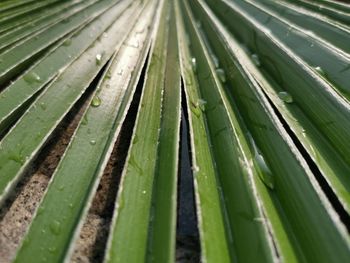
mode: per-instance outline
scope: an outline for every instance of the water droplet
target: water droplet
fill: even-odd
[[[142,194],[146,194],[147,193],[145,189],[144,191],[143,189]]]
[[[195,103],[191,102],[190,107],[191,112],[197,117],[200,117],[201,113],[201,109],[198,107],[197,103]]]
[[[82,120],[81,125],[87,125],[88,123],[88,121],[87,114],[85,114]]]
[[[120,69],[117,73],[118,75],[122,75],[123,73],[123,69]]]
[[[133,139],[132,144],[135,144],[139,141],[138,136],[136,133]]]
[[[60,191],[63,191],[65,187],[66,186],[62,185],[58,187],[59,192]]]
[[[105,38],[109,37],[108,36],[108,33],[106,32],[105,32],[101,35]]]
[[[316,72],[317,72],[322,75],[326,75],[325,74],[323,70],[320,66],[318,66],[314,68]]]
[[[188,76],[185,80],[186,85],[190,85],[188,86],[192,85],[192,79],[189,77]]]
[[[256,167],[257,172],[260,179],[268,188],[273,189],[274,189],[274,178],[272,173],[262,154],[260,152],[251,134],[248,131],[247,136],[250,142],[254,152],[253,162],[255,167]]]
[[[292,97],[288,92],[282,91],[283,92],[279,92],[278,95],[280,99],[287,103],[291,103],[293,102],[293,98]]]
[[[261,67],[261,63],[258,55],[256,54],[252,54],[251,57],[252,60],[255,65],[259,67],[260,65]]]
[[[15,154],[10,156],[9,155],[9,160],[11,160],[22,165],[23,165],[25,161],[24,157],[20,154]]]
[[[130,155],[129,162],[130,166],[134,167],[137,171],[138,171],[139,175],[143,175],[143,172],[141,168],[136,161],[133,155]]]
[[[211,55],[213,62],[214,65],[216,69],[217,68],[219,67],[219,60],[216,56],[215,54],[211,54]]]
[[[95,140],[91,140],[90,143],[90,145],[96,145],[96,141]]]
[[[221,82],[224,83],[226,82],[226,75],[224,71],[225,70],[218,68],[220,69],[216,69],[216,73]]]
[[[91,104],[91,106],[95,107],[99,107],[101,104],[101,99],[97,96],[96,96],[92,99]]]
[[[102,61],[102,54],[97,54],[96,57],[96,65],[101,65]]]
[[[122,194],[118,199],[117,202],[117,206],[119,211],[121,211],[124,207],[124,198]]]
[[[55,247],[51,247],[48,249],[50,253],[55,253],[57,250],[57,248]]]
[[[205,105],[208,103],[206,101],[202,99],[198,99],[197,102],[197,107],[199,107],[201,111],[203,111],[204,113],[205,109]]]
[[[41,79],[39,75],[34,72],[33,72],[26,74],[23,78],[27,83],[31,84],[37,82],[41,82]]]
[[[68,18],[64,18],[62,21],[62,23],[66,23],[70,22],[70,17],[66,17]]]
[[[108,70],[105,76],[105,79],[110,79],[112,76],[111,72]]]
[[[72,42],[73,41],[69,38],[67,39],[63,42],[64,47],[65,46],[70,46]]]
[[[200,168],[196,165],[192,167],[193,174],[195,177],[198,173],[200,169],[198,169]]]
[[[46,110],[47,106],[44,102],[41,102],[39,105],[41,109]]]
[[[61,230],[61,223],[59,221],[55,220],[50,224],[50,229],[53,234],[58,235],[60,234]]]
[[[197,63],[196,58],[193,57],[191,60],[191,62],[192,68],[195,73],[197,72]]]
[[[70,203],[69,206],[69,208],[73,208],[74,205],[72,204],[74,203]]]
[[[254,157],[255,163],[258,167],[258,173],[259,177],[266,186],[271,189],[274,189],[274,179],[272,173],[267,164],[264,158],[260,153],[256,152]]]

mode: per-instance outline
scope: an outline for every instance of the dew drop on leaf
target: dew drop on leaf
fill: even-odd
[[[87,114],[85,114],[81,122],[81,125],[87,125],[88,123],[88,119]]]
[[[260,65],[261,67],[261,63],[258,55],[256,54],[252,54],[251,57],[252,60],[255,65],[259,67]]]
[[[226,75],[223,69],[219,68],[220,69],[216,69],[216,73],[219,79],[222,83],[225,83],[226,81]]]
[[[96,141],[95,140],[91,140],[90,143],[90,145],[96,145]]]
[[[10,156],[9,159],[10,160],[11,160],[22,165],[23,165],[25,161],[23,156],[20,154],[14,154]]]
[[[314,68],[316,72],[317,72],[321,75],[325,75],[324,71],[323,70],[320,66],[318,66]]]
[[[258,173],[259,177],[266,186],[271,189],[274,189],[274,179],[271,171],[266,162],[264,158],[260,153],[256,152],[254,158],[255,162],[259,169],[258,168]]]
[[[101,65],[102,61],[102,54],[97,54],[96,57],[96,65]]]
[[[219,67],[219,60],[216,56],[215,54],[211,54],[212,60],[216,69],[217,68]]]
[[[62,21],[62,23],[69,23],[70,22],[70,18],[68,16],[66,19],[65,17]]]
[[[205,110],[205,106],[207,103],[208,102],[202,99],[198,99],[197,104],[197,105],[200,109],[200,110],[204,112]]]
[[[191,62],[192,68],[195,73],[197,72],[197,63],[196,58],[193,57],[191,60]]]
[[[39,104],[41,109],[46,110],[47,106],[44,102],[42,102]]]
[[[275,185],[274,184],[274,178],[272,173],[269,167],[255,142],[251,134],[248,131],[247,136],[253,149],[254,153],[253,159],[253,163],[257,171],[259,177],[262,182],[270,189],[274,189]]]
[[[143,172],[141,168],[136,161],[133,155],[132,154],[129,158],[129,162],[130,166],[134,167],[137,171],[139,175],[143,175]]]
[[[132,144],[135,144],[139,141],[138,136],[136,133],[133,139]]]
[[[45,211],[45,207],[41,206],[40,206],[37,211],[38,216],[39,215],[41,214]]]
[[[64,47],[65,46],[70,46],[72,42],[73,41],[69,38],[67,39],[63,42]]]
[[[110,79],[112,76],[111,72],[108,70],[105,76],[105,79]]]
[[[280,99],[287,103],[291,103],[293,102],[293,98],[292,97],[288,92],[282,91],[283,92],[279,92],[278,95]]]
[[[197,103],[195,103],[191,102],[191,104],[190,109],[193,114],[197,117],[199,118],[201,116],[201,112],[202,112],[200,108],[199,108]]]
[[[97,96],[96,96],[92,99],[91,104],[91,106],[95,107],[99,107],[101,104],[101,99]]]
[[[60,234],[61,230],[61,223],[59,221],[55,220],[50,224],[50,229],[53,234],[58,235]]]
[[[23,79],[28,83],[31,84],[37,82],[41,82],[41,78],[40,77],[37,73],[33,72],[30,73],[25,75]]]
[[[48,249],[50,253],[55,253],[57,250],[57,248],[55,247],[51,247]]]

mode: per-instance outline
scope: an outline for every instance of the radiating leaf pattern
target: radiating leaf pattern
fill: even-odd
[[[350,5],[344,1],[324,0],[73,0],[60,1],[4,0],[0,4],[0,248],[13,243],[10,250],[0,249],[0,262],[77,262],[146,262],[348,262],[350,257],[350,76]],[[14,239],[15,234],[5,235],[3,220],[13,212],[16,201],[26,188],[51,143],[61,144],[64,153],[56,156],[57,161],[51,164],[48,184],[38,196],[24,232]],[[104,233],[88,246],[86,259],[76,257],[86,225],[100,195],[110,203]],[[188,207],[195,214],[194,223],[189,237],[198,241],[198,247],[190,248],[182,244],[181,237],[183,220],[178,216]],[[110,185],[111,192],[100,192],[114,158],[122,163],[112,176],[120,178]],[[66,122],[75,128],[64,142],[55,136]],[[185,176],[190,177],[190,199],[184,201],[181,181]],[[192,251],[186,261],[179,253],[183,247]]]

